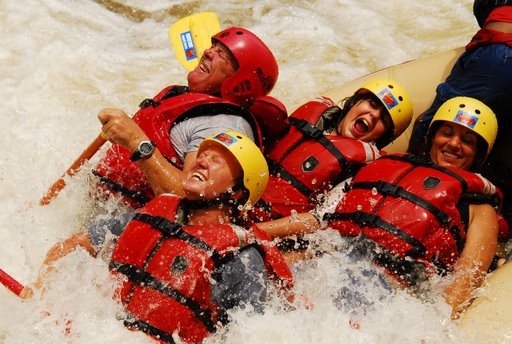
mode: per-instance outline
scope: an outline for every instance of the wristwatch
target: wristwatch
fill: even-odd
[[[134,162],[141,159],[145,159],[150,157],[153,153],[156,147],[155,143],[151,141],[148,141],[144,140],[146,141],[141,141],[138,145],[137,149],[134,151],[130,158],[131,161]]]

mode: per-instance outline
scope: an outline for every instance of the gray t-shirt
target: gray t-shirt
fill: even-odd
[[[180,122],[171,128],[170,133],[171,142],[175,150],[182,161],[187,153],[197,151],[202,140],[206,138],[227,130],[233,130],[241,133],[249,137],[254,141],[254,135],[251,126],[247,120],[240,116],[219,114],[214,116],[200,116],[191,118]]]

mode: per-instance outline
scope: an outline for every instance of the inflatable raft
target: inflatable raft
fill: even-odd
[[[466,335],[477,343],[497,343],[512,342],[512,262],[506,264],[489,275],[480,290],[479,296],[457,322],[461,329]],[[346,98],[368,81],[377,78],[390,78],[396,80],[407,89],[413,101],[414,115],[413,121],[430,106],[434,98],[437,85],[445,80],[453,65],[465,48],[461,47],[421,59],[410,61],[375,72],[347,83],[340,87],[327,91],[324,95],[336,101]],[[404,152],[407,148],[413,125],[411,124],[407,130],[397,139],[385,148],[388,153]]]

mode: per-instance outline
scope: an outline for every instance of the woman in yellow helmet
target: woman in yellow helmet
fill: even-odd
[[[368,267],[375,272],[364,276],[384,277],[380,281],[389,281],[387,288],[397,284],[423,296],[429,289],[429,282],[432,276],[451,276],[443,295],[445,300],[452,308],[452,315],[455,319],[471,302],[475,288],[479,287],[495,256],[498,239],[508,236],[508,228],[499,214],[502,200],[500,191],[485,178],[470,171],[482,164],[492,148],[497,134],[497,120],[491,109],[478,100],[467,97],[457,97],[448,100],[439,108],[432,120],[427,137],[430,152],[429,159],[418,158],[410,154],[393,154],[382,157],[362,168],[355,176],[347,192],[334,211],[325,215],[326,226],[339,231],[342,237],[349,241],[358,260],[367,259],[372,263]],[[350,309],[350,291],[344,290],[339,304]]]
[[[318,198],[341,181],[352,176],[355,171],[363,165],[379,157],[381,149],[402,134],[412,120],[413,111],[411,99],[406,90],[396,80],[386,79],[375,79],[363,85],[351,96],[341,102],[341,106],[336,105],[332,100],[326,97],[320,97],[301,106],[288,117],[290,127],[288,132],[273,145],[266,150],[270,168],[269,184],[260,201],[252,207],[250,214],[255,221],[267,221],[298,213],[306,212],[314,208],[318,202]]]

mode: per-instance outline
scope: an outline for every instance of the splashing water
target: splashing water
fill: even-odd
[[[303,103],[345,82],[378,69],[466,44],[477,27],[471,12],[472,1],[345,0],[227,1],[216,3],[200,0],[190,2],[126,0],[67,1],[51,0],[6,1],[0,2],[0,17],[2,21],[0,59],[2,106],[0,178],[1,225],[0,267],[23,283],[28,283],[36,278],[45,253],[51,246],[92,221],[93,207],[88,194],[92,180],[89,172],[97,156],[72,179],[66,179],[68,185],[49,206],[37,206],[40,197],[94,138],[101,128],[95,114],[103,107],[119,107],[133,114],[139,102],[154,95],[166,85],[186,83],[186,72],[174,57],[167,35],[169,25],[181,17],[196,12],[215,10],[223,28],[235,25],[244,26],[258,34],[273,50],[280,65],[279,81],[272,94],[283,101],[290,112]],[[298,300],[291,309],[278,299],[272,299],[264,316],[245,311],[232,311],[233,323],[209,339],[207,343],[248,343],[421,343],[455,343],[468,341],[449,320],[449,310],[439,296],[427,304],[401,292],[381,304],[362,321],[359,330],[350,326],[350,317],[332,303],[339,286],[348,283],[338,271],[347,264],[344,254],[334,252],[341,243],[335,232],[325,231],[310,239],[325,254],[292,266],[296,279]],[[45,296],[22,302],[4,288],[0,288],[0,343],[119,343],[152,343],[143,333],[127,331],[117,317],[121,309],[112,296],[114,285],[105,262],[78,250],[56,264],[57,271],[49,276]],[[120,207],[117,199],[113,198],[101,206],[107,215]],[[368,286],[368,294],[380,292]]]

